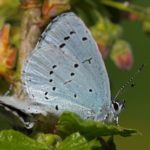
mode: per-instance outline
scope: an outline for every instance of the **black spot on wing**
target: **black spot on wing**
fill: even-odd
[[[64,40],[69,40],[70,36],[66,36],[65,38],[64,36]]]
[[[56,87],[52,87],[52,90],[55,91],[56,89]]]
[[[77,32],[73,31],[70,31],[70,35],[75,34]]]
[[[53,80],[54,79],[49,79],[49,82],[52,82]]]
[[[59,48],[62,48],[67,44],[63,43],[60,45],[59,44]]]
[[[50,71],[49,74],[51,75],[55,72],[52,71]]]
[[[92,92],[94,90],[90,89],[89,88],[89,92]]]
[[[52,67],[54,70],[57,66],[58,65],[53,65]]]
[[[79,65],[78,64],[74,64],[74,68],[77,68]]]
[[[45,99],[48,100],[50,98],[47,97],[48,93],[47,91],[43,94],[45,95]]]
[[[55,108],[57,110],[59,110],[58,105],[56,105]]]
[[[49,93],[47,91],[43,94],[47,95]]]
[[[82,41],[86,41],[87,39],[87,37],[82,37]]]
[[[46,97],[44,98],[47,100],[50,98]]]
[[[70,75],[73,76],[76,74],[73,72],[71,72]]]
[[[77,96],[77,94],[74,94],[74,98],[78,97]]]

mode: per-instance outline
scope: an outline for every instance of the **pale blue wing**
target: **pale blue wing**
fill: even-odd
[[[42,114],[43,116],[47,116],[47,113],[49,113],[50,107],[48,107],[45,105],[43,105],[40,103],[29,100],[31,99],[26,99],[22,100],[17,98],[18,97],[12,96],[0,96],[0,120],[2,119],[3,121],[12,127],[17,127],[21,128],[24,127],[28,129],[32,128],[37,121],[38,120],[35,120],[34,115],[37,115],[35,116]],[[52,113],[52,114],[54,117],[56,116]],[[37,117],[35,118],[38,119]]]
[[[77,16],[72,13],[65,13],[54,20],[46,29],[31,56],[27,61],[25,65],[23,70],[23,74],[22,78],[24,82],[26,90],[32,100],[45,104],[50,108],[50,111],[54,110],[54,113],[66,111],[74,111],[85,118],[89,116],[87,115],[97,114],[108,106],[111,107],[110,92],[109,82],[106,70],[100,53],[95,42],[92,37],[90,33],[84,24]]]
[[[61,48],[62,51],[64,51],[64,48],[68,50],[65,50],[66,53],[69,53],[75,57],[79,62],[83,62],[84,68],[86,68],[89,74],[93,77],[94,81],[98,86],[99,92],[102,98],[103,98],[102,101],[110,101],[110,88],[108,76],[105,68],[103,60],[100,53],[99,52],[97,45],[91,34],[83,22],[73,13],[65,13],[58,17],[53,20],[51,24],[47,27],[45,31],[42,35],[42,39],[43,39],[49,43],[54,43],[52,44],[56,45]],[[37,47],[41,45],[39,44],[38,43]],[[91,64],[88,63],[91,62]],[[90,61],[85,61],[88,60]]]
[[[47,112],[48,110],[46,106],[36,102],[35,104],[35,102],[30,100],[30,99],[21,100],[13,96],[0,96],[0,105],[8,105],[17,109],[25,113],[30,114],[40,114],[47,115]]]

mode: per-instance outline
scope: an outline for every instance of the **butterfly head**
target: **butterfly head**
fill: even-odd
[[[118,101],[120,102],[114,101],[113,100],[112,104],[114,110],[114,114],[116,115],[119,115],[122,110],[124,109],[125,105],[125,101],[124,100],[122,101]]]
[[[107,115],[106,120],[108,122],[112,122],[116,124],[118,124],[118,117],[121,111],[124,109],[125,105],[125,101],[124,100],[122,101],[112,101],[112,107],[110,113]]]

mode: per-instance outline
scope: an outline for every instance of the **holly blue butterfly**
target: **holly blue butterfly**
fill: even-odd
[[[23,68],[22,75],[22,80],[25,90],[29,97],[29,100],[15,104],[16,103],[14,98],[9,98],[7,104],[10,104],[27,113],[41,113],[46,115],[48,111],[53,114],[58,115],[62,114],[62,112],[67,111],[75,112],[83,118],[86,119],[90,119],[106,121],[111,122],[118,119],[118,115],[123,107],[123,103],[113,102],[111,101],[111,97],[109,81],[106,69],[103,60],[96,43],[87,27],[85,25],[81,20],[81,19],[71,12],[65,13],[55,18],[47,27],[41,36],[40,39],[32,53],[27,60]]]

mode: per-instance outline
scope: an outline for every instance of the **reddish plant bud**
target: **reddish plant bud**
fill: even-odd
[[[70,6],[68,0],[44,0],[44,3],[42,9],[42,13],[45,18],[51,18],[58,15],[60,13],[66,10],[69,10],[70,8]]]
[[[9,42],[11,41],[9,41],[10,35],[10,25],[6,24],[7,25],[4,25],[2,29],[0,31],[0,75],[6,77],[6,79],[8,75],[9,76],[10,69],[12,69],[13,68],[15,63],[17,50],[16,49],[11,47]]]
[[[117,42],[113,45],[111,55],[111,59],[113,60],[117,67],[123,70],[130,70],[133,64],[133,57],[130,45],[125,41],[121,40],[117,40],[119,41],[115,41]]]
[[[25,9],[37,7],[41,6],[40,5],[39,1],[35,0],[22,0],[20,1],[21,3],[21,7]]]
[[[91,31],[94,37],[97,42],[98,46],[103,57],[104,58],[106,58],[109,52],[110,47],[111,47],[113,42],[121,36],[122,32],[122,28],[119,26],[110,22],[110,20],[101,17],[98,23],[92,27],[91,26]]]
[[[128,19],[132,21],[134,21],[139,20],[139,16],[135,14],[131,13],[128,13]]]

